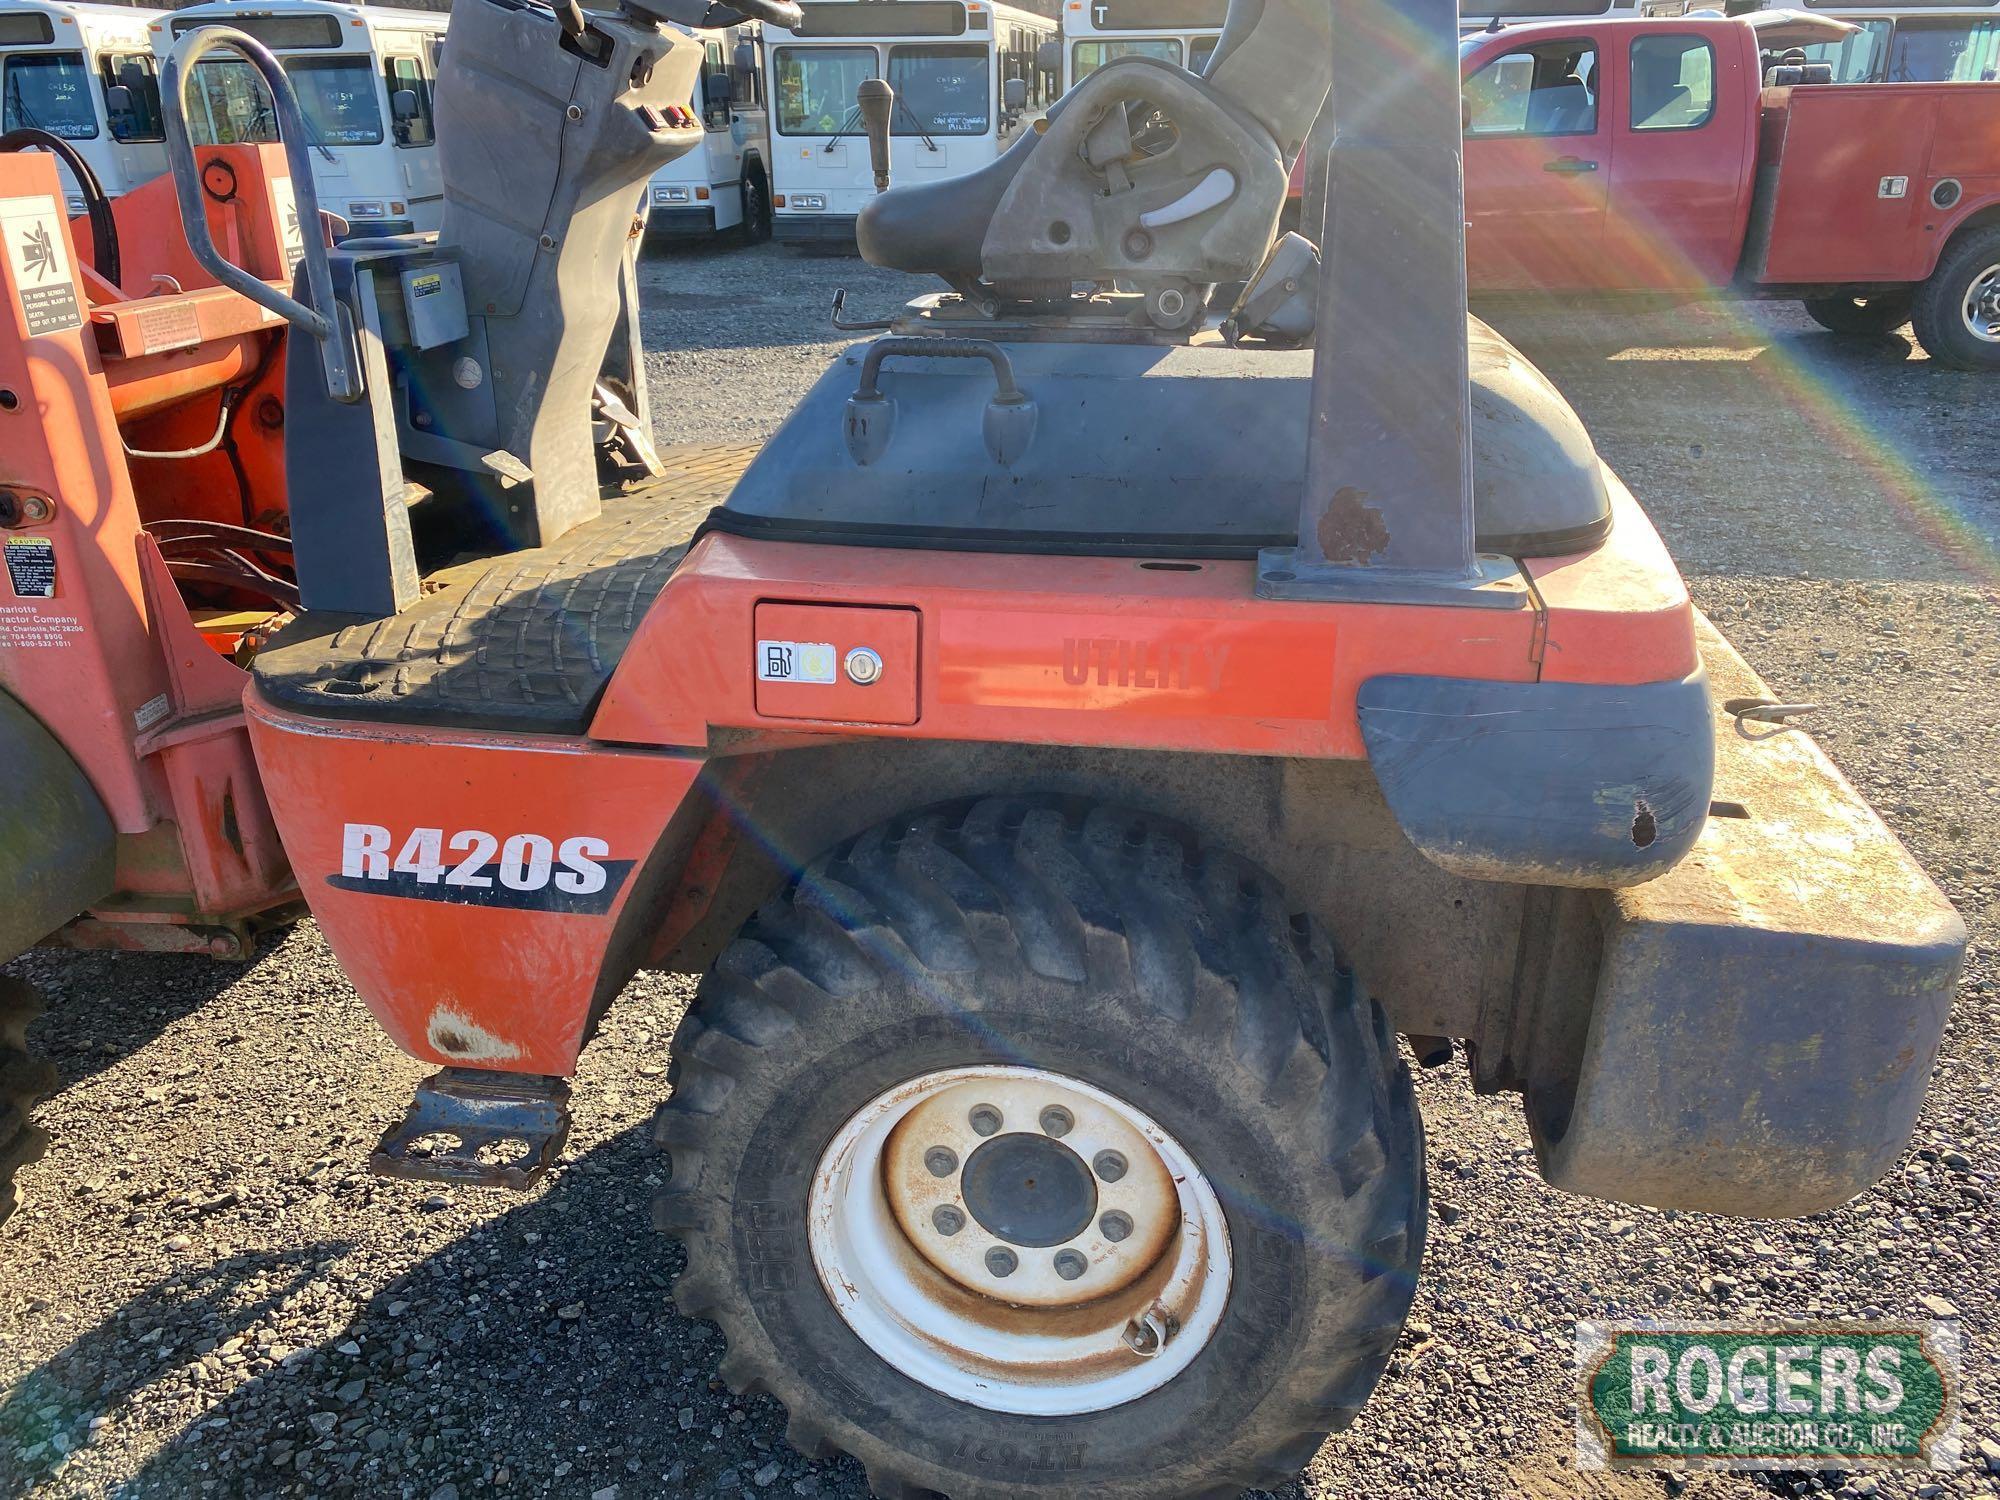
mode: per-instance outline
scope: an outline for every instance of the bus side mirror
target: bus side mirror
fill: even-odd
[[[420,113],[420,103],[415,90],[405,88],[396,90],[391,97],[392,115],[397,122],[406,124],[417,119]]]
[[[1026,107],[1028,89],[1026,80],[1019,78],[1007,78],[1003,85],[1003,106],[1006,112],[1016,115]]]
[[[757,71],[758,65],[755,46],[748,41],[738,41],[734,49],[734,66],[736,70],[748,74]]]
[[[135,97],[130,87],[120,84],[111,86],[105,90],[105,99],[107,114],[114,119],[128,117],[135,111]]]
[[[733,78],[727,73],[718,71],[706,74],[703,79],[705,98],[711,110],[726,109],[733,103]]]
[[[1060,75],[1062,63],[1061,42],[1053,40],[1040,42],[1037,49],[1037,66],[1040,70]]]

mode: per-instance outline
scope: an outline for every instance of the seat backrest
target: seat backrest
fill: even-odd
[[[1591,117],[1592,105],[1591,95],[1582,82],[1573,77],[1553,87],[1535,89],[1530,96],[1526,125],[1527,133],[1542,135],[1568,133],[1587,128]]]
[[[1331,7],[1322,0],[1232,0],[1227,12],[1224,31],[1202,74],[1217,91],[1257,119],[1271,134],[1288,161],[1297,155],[1327,94],[1330,73]]]

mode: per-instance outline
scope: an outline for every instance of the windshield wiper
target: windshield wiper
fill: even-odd
[[[940,149],[932,138],[924,129],[920,120],[910,108],[903,96],[899,94],[896,99],[896,107],[909,121],[915,132],[929,150],[935,153]]]
[[[829,136],[823,148],[823,152],[828,154],[832,153],[842,138],[853,132],[851,128],[857,123],[860,115],[859,103],[851,107],[833,134]]]

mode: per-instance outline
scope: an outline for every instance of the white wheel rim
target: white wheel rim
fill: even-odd
[[[1988,268],[1971,282],[1962,303],[1962,315],[1967,330],[1976,338],[1989,343],[2000,343],[2000,264]]]
[[[932,1072],[886,1091],[855,1114],[828,1144],[815,1172],[807,1210],[810,1248],[822,1287],[856,1336],[899,1372],[949,1397],[986,1410],[1059,1417],[1112,1408],[1158,1389],[1183,1372],[1214,1334],[1227,1302],[1231,1277],[1229,1235],[1218,1197],[1189,1153],[1145,1113],[1091,1084],[1040,1069],[992,1065]]]

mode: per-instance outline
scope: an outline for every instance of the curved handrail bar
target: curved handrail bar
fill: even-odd
[[[291,81],[273,55],[252,37],[226,25],[203,25],[187,31],[172,48],[162,68],[161,93],[169,164],[191,253],[218,281],[282,317],[318,340],[328,394],[341,403],[359,400],[363,392],[352,341],[339,317],[308,152],[308,131]],[[299,217],[310,307],[230,262],[218,251],[208,227],[199,170],[185,117],[185,88],[199,62],[211,52],[225,48],[236,51],[259,72],[270,92]]]

